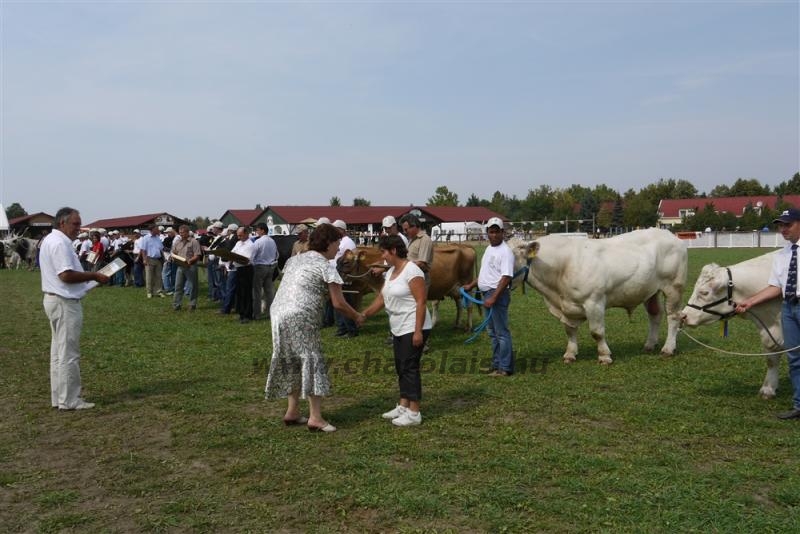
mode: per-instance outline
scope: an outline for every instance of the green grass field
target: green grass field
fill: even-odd
[[[600,367],[586,326],[581,329],[579,361],[570,366],[560,362],[567,338],[536,293],[514,293],[510,323],[519,359],[529,363],[528,370],[506,379],[489,378],[473,368],[490,354],[487,336],[467,346],[465,333],[452,329],[453,303],[442,304],[443,318],[431,335],[432,352],[425,358],[423,426],[399,429],[378,417],[397,401],[391,350],[382,343],[388,330],[386,316],[371,318],[358,339],[336,339],[331,328],[324,331],[324,345],[331,360],[335,395],[325,402],[324,413],[341,430],[329,436],[281,425],[284,402],[264,401],[265,366],[272,350],[268,322],[240,325],[234,317],[217,316],[202,290],[198,312],[173,312],[167,299],[146,300],[143,289],[102,287],[85,298],[81,364],[85,397],[98,405],[93,411],[61,413],[49,407],[49,327],[42,309],[38,273],[0,271],[0,297],[5,304],[0,329],[0,532],[275,532],[399,531],[408,532],[797,532],[800,485],[797,457],[800,423],[779,421],[773,415],[790,407],[791,388],[783,361],[778,399],[764,402],[757,395],[765,370],[764,358],[714,354],[680,335],[678,356],[667,359],[641,352],[647,330],[645,312],[608,311],[607,330],[615,364]],[[759,352],[756,327],[737,318],[725,340],[713,326],[691,332],[703,342],[731,350]],[[753,249],[691,250],[687,299],[700,268],[710,261],[728,265],[766,252]]]

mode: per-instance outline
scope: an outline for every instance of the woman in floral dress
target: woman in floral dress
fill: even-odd
[[[366,319],[345,301],[341,288],[343,281],[330,261],[337,254],[340,238],[339,231],[330,224],[321,224],[310,234],[308,251],[290,258],[285,265],[283,277],[270,310],[273,344],[273,353],[266,385],[266,398],[287,398],[288,404],[283,420],[286,425],[306,424],[311,431],[333,432],[337,429],[322,418],[321,411],[322,398],[330,394],[331,386],[321,344],[322,311],[328,294],[334,307],[360,325]],[[299,398],[307,398],[309,403],[309,418],[302,417],[299,410]]]

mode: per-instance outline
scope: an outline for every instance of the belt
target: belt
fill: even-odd
[[[53,296],[61,298],[65,300],[67,300],[79,302],[82,299],[78,298],[72,298],[64,297],[60,295],[54,293],[48,292],[44,292],[43,291],[44,295],[51,296]]]

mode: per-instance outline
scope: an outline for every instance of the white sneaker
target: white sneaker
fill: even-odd
[[[66,407],[59,407],[59,410],[79,410],[90,409],[95,407],[94,403],[87,402],[82,399],[78,399],[77,404],[73,407],[68,408]]]
[[[407,408],[399,404],[392,410],[382,414],[382,418],[386,419],[391,420],[395,419],[403,415],[407,410]]]
[[[399,417],[392,420],[392,424],[396,426],[411,426],[420,425],[422,421],[422,417],[420,412],[413,412],[406,408],[405,412]]]

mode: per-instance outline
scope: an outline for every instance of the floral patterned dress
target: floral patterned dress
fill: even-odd
[[[267,398],[286,398],[290,392],[299,390],[301,398],[309,396],[327,396],[332,392],[321,344],[321,332],[323,308],[328,294],[328,283],[343,284],[342,280],[335,267],[318,252],[309,251],[290,258],[285,265],[283,277],[270,309],[273,346],[273,352],[265,389]]]

